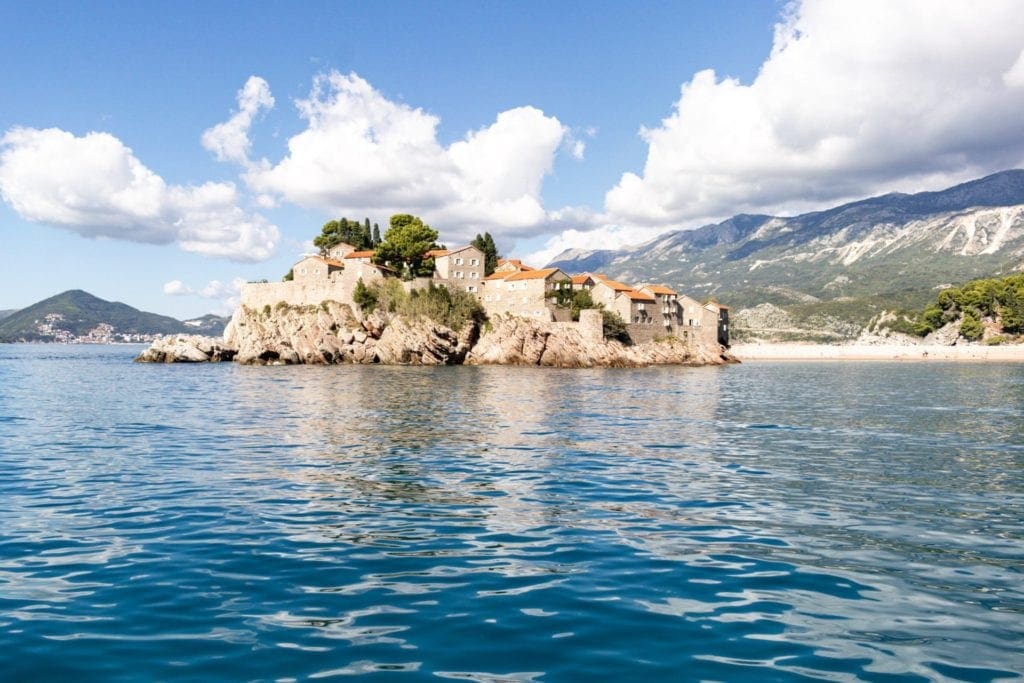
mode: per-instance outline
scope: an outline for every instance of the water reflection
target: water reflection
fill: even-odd
[[[0,479],[0,665],[10,678],[129,678],[291,678],[370,674],[437,676],[475,680],[606,678],[757,680],[920,678],[988,679],[1022,673],[1014,654],[1024,602],[1020,572],[1024,422],[1019,401],[1024,374],[986,369],[922,375],[924,366],[891,368],[787,364],[721,368],[563,371],[526,368],[278,368],[133,366],[116,356],[67,354],[47,361],[31,350],[15,365],[0,351],[0,464],[8,475]],[[997,397],[973,390],[983,381]]]

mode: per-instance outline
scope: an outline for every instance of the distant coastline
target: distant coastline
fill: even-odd
[[[981,344],[953,345],[844,344],[760,343],[741,343],[730,346],[730,353],[742,361],[771,360],[791,360],[795,361],[816,360],[885,361],[941,361],[996,362],[1024,362],[1024,344],[990,346]]]

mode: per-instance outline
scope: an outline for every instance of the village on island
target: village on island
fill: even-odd
[[[343,240],[320,240],[320,252],[302,255],[284,281],[247,283],[241,289],[240,305],[252,310],[281,306],[315,306],[326,300],[351,304],[357,299],[356,288],[372,286],[391,278],[399,280],[407,292],[439,285],[475,296],[488,317],[512,316],[562,326],[601,326],[601,315],[586,315],[584,311],[574,311],[569,302],[583,290],[589,295],[585,309],[610,312],[624,322],[629,343],[640,344],[670,337],[689,342],[729,346],[729,307],[713,301],[701,302],[661,284],[645,283],[630,286],[599,273],[568,274],[557,268],[535,268],[511,258],[500,259],[492,252],[490,269],[478,235],[477,243],[451,248],[431,248],[421,252],[412,265],[382,258],[380,249],[358,248],[373,243],[372,237],[359,247]],[[333,221],[323,228],[325,234],[338,234],[330,227]],[[358,223],[353,222],[354,233],[359,235]],[[402,214],[393,218],[413,219]]]

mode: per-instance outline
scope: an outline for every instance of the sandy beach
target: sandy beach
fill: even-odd
[[[730,352],[742,361],[753,360],[824,360],[935,361],[979,361],[1024,362],[1024,344],[995,346],[975,345],[951,346],[929,345],[876,345],[862,344],[841,345],[782,343],[742,343],[732,345]]]

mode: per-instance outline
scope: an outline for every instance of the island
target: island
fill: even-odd
[[[658,283],[624,284],[597,273],[568,274],[557,268],[534,268],[514,259],[500,259],[488,233],[469,244],[449,249],[437,243],[438,234],[413,215],[397,214],[381,240],[377,229],[344,219],[328,222],[314,242],[320,253],[302,255],[281,282],[256,282],[243,285],[238,307],[221,338],[169,335],[157,340],[135,360],[142,362],[188,362],[233,361],[245,364],[368,364],[471,365],[500,364],[563,367],[638,367],[656,364],[710,365],[737,362],[728,351],[728,307],[713,301],[701,302]]]

